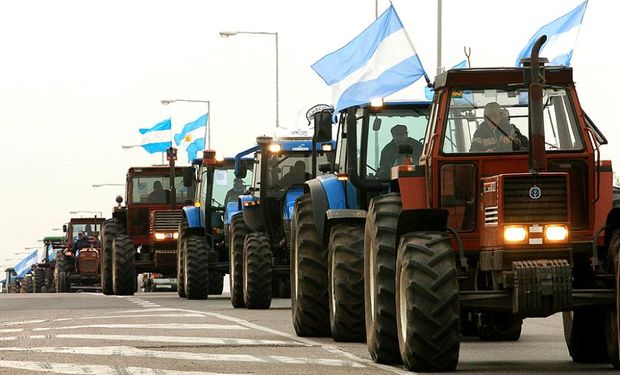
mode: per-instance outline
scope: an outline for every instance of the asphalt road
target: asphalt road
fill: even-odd
[[[291,322],[290,299],[275,299],[270,310],[233,309],[226,295],[213,297],[206,301],[190,301],[181,299],[174,293],[140,293],[132,297],[117,297],[91,293],[57,294],[0,294],[0,374],[56,373],[61,374],[288,374],[382,374],[407,373],[402,367],[375,364],[370,359],[364,343],[336,343],[328,338],[303,338],[295,336]],[[613,372],[608,364],[576,364],[571,361],[564,342],[560,314],[548,318],[526,320],[521,340],[510,343],[491,343],[468,339],[461,344],[458,373],[602,373]]]

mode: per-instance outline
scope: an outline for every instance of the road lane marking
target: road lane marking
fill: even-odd
[[[88,374],[111,375],[204,375],[223,375],[226,373],[219,373],[196,371],[185,371],[158,369],[138,367],[129,367],[98,365],[87,365],[68,363],[37,362],[33,361],[16,361],[0,360],[0,368],[7,368],[32,371],[53,373],[58,374]]]
[[[41,320],[35,320],[21,321],[9,322],[0,324],[0,326],[10,326],[28,324],[33,324],[47,322],[50,320],[44,319]]]
[[[9,333],[22,332],[25,330],[22,328],[14,328],[12,329],[0,329],[0,333]]]
[[[115,323],[110,324],[95,324],[70,326],[33,328],[32,331],[58,330],[63,329],[99,328],[122,329],[157,329],[180,330],[248,330],[248,328],[237,325],[223,324],[204,324],[198,323],[194,324],[178,323],[173,323],[151,324],[147,323],[141,324]],[[23,329],[18,329],[15,331],[23,331]],[[4,330],[0,330],[1,333]]]
[[[117,310],[113,311],[105,312],[105,314],[113,314],[134,313],[143,313],[146,311],[143,309],[130,309],[126,310]],[[148,309],[148,312],[170,312],[177,311],[180,309],[174,308],[168,308],[158,307],[160,308],[156,308]],[[99,316],[101,315],[96,315]]]
[[[208,337],[159,336],[139,335],[110,335],[88,334],[54,334],[52,335],[29,335],[5,337],[0,337],[0,341],[24,340],[33,339],[73,339],[96,340],[121,341],[156,342],[183,344],[192,344],[214,346],[300,346],[304,345],[297,342],[290,341],[258,339],[230,338]]]
[[[251,355],[243,354],[216,354],[185,352],[179,352],[152,350],[148,350],[125,346],[114,346],[110,347],[45,347],[25,348],[21,347],[1,348],[5,351],[20,351],[25,352],[82,355],[96,355],[122,357],[163,358],[170,359],[194,361],[223,362],[249,362],[275,364],[296,364],[319,365],[337,367],[366,368],[363,364],[353,361],[336,359],[316,358],[299,357]]]
[[[102,319],[125,318],[134,318],[157,317],[199,317],[203,318],[205,316],[201,314],[189,313],[184,313],[180,314],[138,314],[116,315],[96,316],[80,317],[75,319],[81,320]],[[144,312],[146,310],[140,310],[140,312]]]
[[[183,309],[178,309],[178,311],[201,314],[218,318],[224,320],[231,321],[249,328],[265,332],[287,338],[301,343],[306,345],[319,347],[328,352],[341,355],[353,361],[371,366],[390,372],[397,374],[404,375],[406,374],[411,375],[412,373],[398,368],[377,363],[369,359],[365,359],[343,350],[334,345],[325,344],[312,340],[301,337],[258,325],[239,318],[231,317],[223,314],[211,312],[203,312],[195,310]]]

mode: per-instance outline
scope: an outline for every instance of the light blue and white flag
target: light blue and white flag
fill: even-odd
[[[189,123],[184,126],[181,132],[174,135],[175,144],[187,150],[188,156],[188,162],[190,162],[196,157],[198,152],[204,150],[205,147],[206,129],[208,118],[208,114],[204,114],[192,122]]]
[[[36,248],[33,252],[28,255],[17,264],[14,268],[18,278],[24,277],[27,273],[31,271],[31,266],[36,263],[37,259],[37,251]]]
[[[172,146],[171,137],[171,119],[167,119],[160,122],[151,128],[142,128],[138,130],[143,136],[141,145],[148,153],[164,152]]]
[[[386,11],[365,30],[346,45],[338,50],[327,55],[312,65],[312,69],[333,89],[333,98],[335,114],[345,108],[366,103],[375,98],[382,98],[394,93],[410,85],[423,76],[428,79],[420,60],[393,6],[391,5]]]
[[[521,51],[516,60],[515,65],[517,67],[521,66],[521,59],[530,57],[533,46],[537,39],[543,35],[546,35],[548,39],[543,45],[539,56],[548,58],[551,65],[559,65],[570,66],[570,61],[572,57],[574,47],[587,5],[587,0],[586,0],[570,12],[539,29],[528,42],[524,49]]]

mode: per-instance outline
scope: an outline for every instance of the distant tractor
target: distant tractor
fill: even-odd
[[[106,219],[94,217],[92,218],[71,218],[68,224],[64,225],[62,229],[66,232],[65,249],[57,251],[55,262],[54,275],[54,281],[56,292],[70,292],[80,290],[85,290],[96,291],[101,289],[100,264],[100,255],[101,247],[98,239],[102,225]],[[84,239],[79,239],[78,233],[83,233]]]
[[[238,198],[250,183],[252,174],[251,169],[254,163],[254,158],[242,158],[237,162],[243,164],[243,169],[251,172],[241,177],[235,177],[235,158],[216,160],[214,151],[204,151],[203,157],[193,161],[193,165],[196,171],[196,193],[193,206],[187,206],[183,208],[184,216],[179,232],[179,260],[177,264],[177,289],[179,296],[194,299],[206,298],[208,294],[213,295],[222,294],[223,288],[224,276],[229,270],[228,246],[225,240],[225,206],[230,202],[237,203]],[[200,269],[191,278],[188,269]]]
[[[182,219],[182,206],[193,204],[195,185],[192,168],[174,166],[174,155],[170,160],[170,166],[133,167],[128,170],[126,180],[126,205],[122,206],[123,198],[119,196],[115,199],[118,204],[114,209],[113,217],[104,223],[102,233],[102,289],[104,294],[133,295],[137,289],[137,273],[153,272],[176,276],[178,227]],[[192,269],[190,274],[195,277]]]
[[[170,291],[176,291],[177,287],[175,278],[166,277],[165,275],[157,273],[142,273],[142,281],[141,288],[143,292]]]
[[[5,277],[4,284],[5,292],[8,293],[19,293],[20,291],[20,283],[18,277],[17,279],[17,274],[14,268],[10,267],[5,270]]]
[[[240,196],[236,204],[228,204],[226,216],[230,219],[229,245],[231,302],[234,307],[247,307],[253,309],[265,309],[270,307],[273,296],[290,298],[290,264],[291,222],[294,203],[297,197],[303,194],[303,183],[317,175],[317,164],[328,165],[334,156],[334,143],[330,140],[320,144],[315,144],[311,137],[284,137],[276,139],[270,137],[262,136],[257,138],[257,146],[237,155],[238,159],[245,155],[254,153],[256,161],[254,168],[253,181],[246,194]],[[241,165],[237,173],[244,173]],[[316,150],[313,158],[313,146]]]
[[[44,248],[44,253],[41,261],[32,265],[33,285],[33,292],[36,293],[55,292],[54,275],[56,255],[58,250],[62,250],[65,246],[66,238],[61,236],[48,236],[43,238]]]

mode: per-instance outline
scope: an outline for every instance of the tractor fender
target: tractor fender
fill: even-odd
[[[295,187],[297,188],[292,188],[287,191],[284,198],[283,207],[283,219],[290,221],[293,216],[294,207],[296,199],[303,194],[303,189],[299,187]]]
[[[224,219],[224,224],[226,225],[230,225],[232,221],[232,217],[239,212],[240,212],[239,204],[239,200],[235,200],[237,201],[232,201],[227,204],[225,208]]]
[[[423,208],[425,209],[408,209],[401,212],[397,223],[396,234],[396,241],[395,245],[397,249],[402,235],[410,232],[425,231],[445,231],[447,228],[448,216],[449,212],[444,209]]]
[[[323,241],[326,245],[329,241],[329,237],[331,228],[337,224],[344,223],[355,223],[359,224],[364,225],[367,215],[367,210],[357,209],[343,208],[341,209],[330,209],[326,211],[325,217],[326,219],[324,228],[324,232],[322,234]]]
[[[186,206],[184,207],[183,208],[183,212],[188,224],[188,228],[192,228],[203,227],[203,223],[201,223],[200,216],[200,211],[199,207],[191,206]]]

